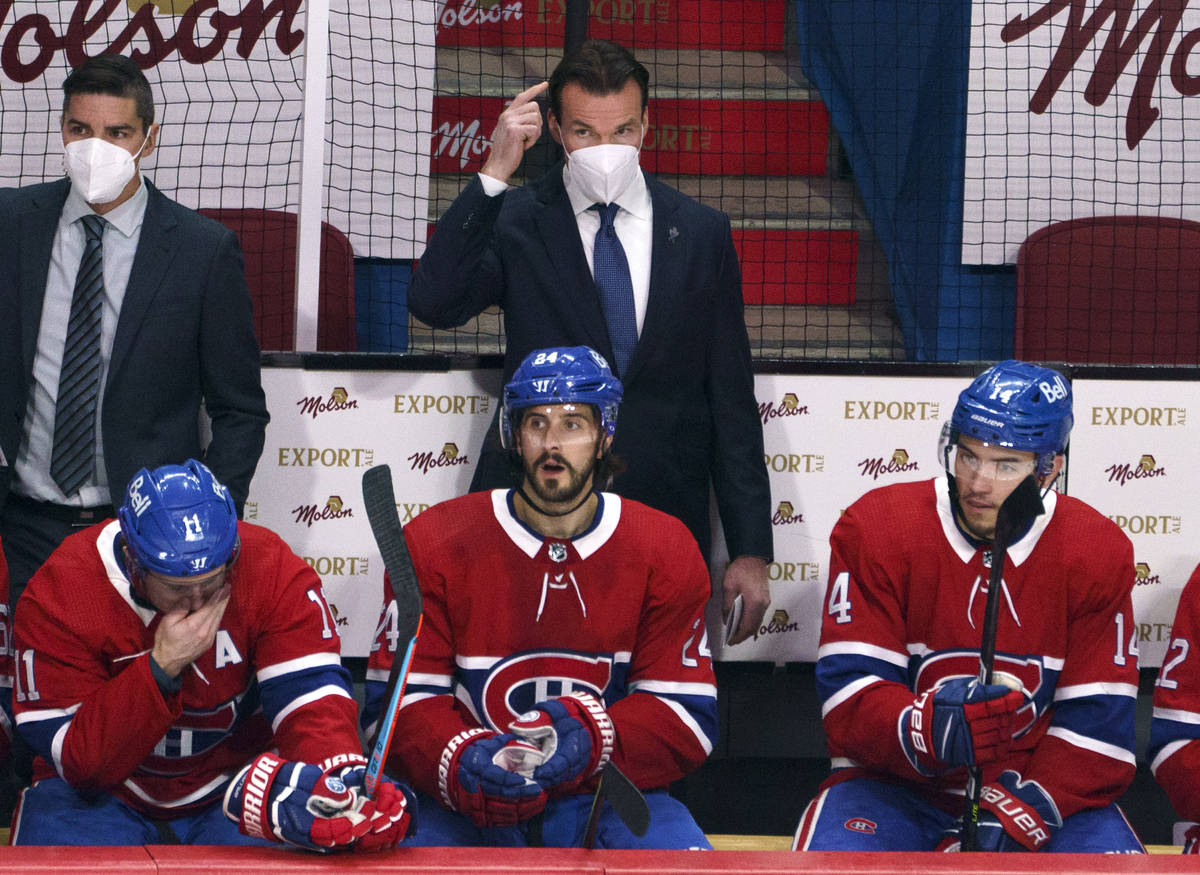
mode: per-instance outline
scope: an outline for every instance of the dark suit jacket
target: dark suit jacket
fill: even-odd
[[[707,556],[709,544],[709,482],[714,485],[730,555],[772,556],[769,489],[744,316],[740,274],[727,216],[647,177],[653,208],[652,260],[649,299],[641,336],[626,374],[620,375],[626,391],[618,418],[614,450],[629,466],[614,482],[614,491],[677,516],[689,527]],[[558,165],[539,181],[489,199],[475,176],[440,220],[411,282],[408,307],[416,317],[435,327],[458,326],[494,303],[503,307],[507,339],[504,372],[506,381],[529,351],[553,346],[588,345],[613,361],[605,320]],[[492,426],[471,488],[512,485]]]
[[[101,421],[108,481],[115,504],[119,504],[126,485],[138,469],[202,457],[242,508],[262,448],[268,416],[260,380],[258,352],[240,248],[233,231],[170,200],[146,181],[149,201],[119,318],[102,403]],[[10,465],[0,469],[0,503],[7,497],[22,431],[53,239],[70,184],[65,180],[0,191],[0,445]],[[203,403],[212,421],[212,440],[203,453],[198,415]]]

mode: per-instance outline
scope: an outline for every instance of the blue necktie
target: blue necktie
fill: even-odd
[[[601,217],[601,226],[595,237],[593,257],[594,280],[598,288],[614,355],[614,369],[618,376],[624,376],[637,342],[636,314],[630,270],[624,250],[616,233],[613,222],[619,207],[617,203],[603,204],[598,203],[589,208],[597,211]]]
[[[101,365],[101,310],[104,288],[101,238],[106,222],[100,216],[89,214],[81,218],[86,235],[85,246],[73,293],[57,393],[53,447],[50,474],[67,497],[74,495],[93,473],[95,462],[95,425]]]

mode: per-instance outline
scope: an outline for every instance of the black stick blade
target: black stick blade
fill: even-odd
[[[391,584],[397,605],[399,641],[407,641],[415,635],[422,608],[421,593],[397,513],[390,469],[388,465],[378,465],[365,470],[362,479],[363,498],[369,522]]]
[[[1045,512],[1040,490],[1036,478],[1031,474],[1024,479],[1007,497],[997,511],[996,531],[994,542],[1002,543],[1005,549],[1011,544],[1012,536],[1031,520]]]
[[[624,773],[610,761],[602,769],[602,779],[604,786],[604,794],[612,807],[625,825],[635,836],[642,837],[648,831],[650,823],[650,813],[648,805],[642,793]]]

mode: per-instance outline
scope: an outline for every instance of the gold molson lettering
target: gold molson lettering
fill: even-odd
[[[772,562],[767,567],[769,581],[808,581],[815,580],[819,577],[820,571],[819,563],[813,562]]]
[[[1131,534],[1167,535],[1180,534],[1182,529],[1182,517],[1177,515],[1134,514],[1127,515],[1109,515],[1109,518],[1123,530]]]
[[[1125,426],[1129,425],[1157,427],[1172,426],[1182,426],[1186,424],[1186,408],[1156,407],[1124,407],[1092,406],[1091,424],[1097,426]]]
[[[398,414],[402,413],[425,414],[431,413],[468,415],[489,413],[491,398],[486,395],[481,396],[471,395],[466,396],[456,395],[394,395],[394,412]]]
[[[650,25],[656,22],[665,22],[669,20],[670,0],[592,0],[589,4],[589,17],[601,23],[617,23]],[[559,23],[565,19],[566,9],[566,0],[538,0],[536,19],[538,23]]]
[[[283,467],[313,467],[317,466],[328,467],[368,467],[373,465],[374,448],[308,448],[280,447],[278,451],[278,466]]]
[[[448,2],[439,19],[439,24],[442,28],[465,27],[514,20],[520,20],[523,16],[523,6],[521,2],[512,2],[505,4],[497,2],[487,4],[488,8],[480,9],[476,0],[464,0],[456,7]]]
[[[765,464],[769,469],[778,473],[809,473],[824,471],[824,457],[816,454],[764,454]]]
[[[369,557],[343,556],[304,556],[302,560],[308,564],[321,576],[352,576],[369,573]]]
[[[844,405],[844,420],[875,420],[884,419],[898,421],[918,421],[935,420],[940,418],[940,403],[925,401],[873,401],[845,400]]]

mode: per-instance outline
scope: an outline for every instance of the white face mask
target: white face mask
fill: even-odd
[[[613,202],[632,182],[639,170],[640,148],[629,145],[606,144],[581,148],[569,153],[566,168],[568,181],[592,201],[607,204]]]
[[[126,149],[97,137],[73,141],[64,146],[64,166],[73,186],[88,204],[103,204],[115,200],[132,178],[136,169],[134,160],[141,152],[148,140],[149,133],[136,154],[131,154]]]

